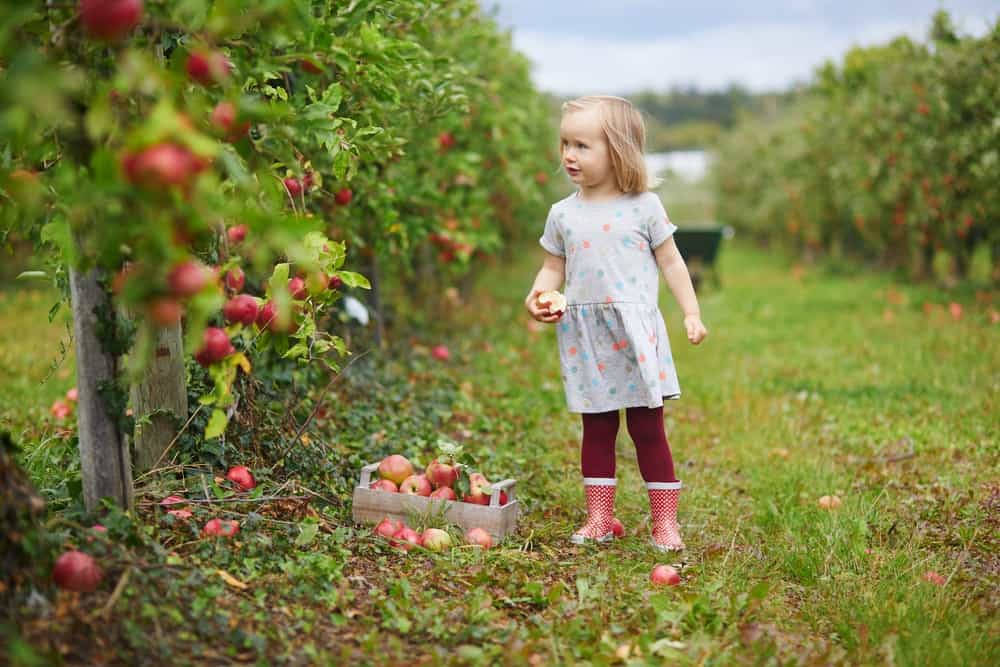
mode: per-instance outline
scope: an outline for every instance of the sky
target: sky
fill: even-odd
[[[778,90],[809,79],[815,68],[830,59],[838,59],[853,46],[879,44],[903,33],[924,40],[934,11],[946,8],[962,32],[981,36],[1000,15],[1000,0],[720,0],[671,1],[662,0],[480,0],[485,9],[495,11],[499,24],[512,30],[515,46],[533,61],[533,79],[541,89],[558,94],[629,94],[645,88],[664,90],[672,86],[693,85],[703,89],[719,89],[735,82],[755,91]]]

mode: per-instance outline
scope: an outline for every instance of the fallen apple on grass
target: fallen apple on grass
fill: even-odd
[[[928,582],[938,586],[944,586],[946,583],[946,579],[934,570],[930,570],[925,572],[922,576],[923,579]]]
[[[617,538],[623,537],[625,533],[624,527],[621,521],[617,518],[613,518],[611,526],[613,534]]]
[[[443,345],[438,345],[432,348],[431,353],[432,357],[440,361],[448,361],[450,358],[450,352],[447,346]]]
[[[239,522],[235,520],[226,520],[215,518],[209,520],[205,525],[203,529],[203,533],[208,536],[221,537],[231,537],[239,532]]]
[[[381,479],[388,479],[398,485],[415,473],[413,467],[409,460],[402,456],[397,454],[393,454],[383,459],[380,463],[377,470]]]
[[[183,509],[177,509],[173,510],[168,510],[167,513],[172,516],[179,520],[185,520],[190,518],[194,515],[191,511]]]
[[[386,517],[380,523],[375,526],[374,531],[376,534],[387,539],[391,539],[403,526],[403,522],[394,521]]]
[[[53,578],[56,584],[63,589],[82,592],[90,592],[95,591],[102,579],[103,572],[91,555],[75,550],[71,550],[60,555],[53,568]]]
[[[650,575],[650,580],[653,585],[660,586],[666,585],[671,586],[677,585],[681,583],[681,578],[677,571],[672,567],[667,565],[659,564],[654,567]]]
[[[422,533],[420,540],[422,546],[429,550],[437,552],[442,551],[452,546],[451,536],[444,530],[433,528],[429,528]]]
[[[251,490],[256,487],[256,482],[250,470],[245,466],[233,466],[227,471],[226,478],[237,485],[241,490],[246,491]]]
[[[818,499],[818,506],[823,509],[828,510],[837,510],[841,505],[841,499],[835,495],[824,495]]]
[[[415,546],[421,546],[421,535],[408,526],[404,524],[395,534],[392,541],[394,547],[399,548],[406,551],[410,551]]]
[[[475,527],[468,530],[465,535],[466,540],[469,544],[487,549],[491,548],[493,545],[492,537],[489,532],[482,528]]]

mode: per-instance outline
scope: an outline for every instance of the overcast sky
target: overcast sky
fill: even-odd
[[[882,43],[903,32],[924,40],[935,9],[946,8],[961,29],[980,36],[1000,14],[1000,0],[702,0],[679,2],[660,0],[481,0],[483,7],[496,9],[500,24],[513,30],[515,46],[534,61],[533,79],[542,89],[559,94],[592,93],[630,94],[642,88],[665,89],[673,85],[693,84],[703,88],[718,88],[736,82],[755,90],[774,90],[809,78],[815,67],[828,59],[839,57],[853,45]]]

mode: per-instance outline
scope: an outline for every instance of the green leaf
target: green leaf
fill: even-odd
[[[48,275],[45,271],[36,270],[32,271],[26,271],[19,273],[15,280],[26,280],[36,278],[48,278]]]
[[[295,541],[295,545],[302,547],[307,546],[313,542],[317,536],[319,527],[318,523],[312,522],[304,522],[299,524],[300,532]]]
[[[208,439],[213,439],[222,435],[225,431],[228,421],[226,414],[222,409],[214,409],[205,430],[205,437]]]
[[[368,279],[361,274],[348,271],[339,271],[335,274],[339,276],[345,285],[351,287],[358,287],[366,289],[371,289],[371,285]]]

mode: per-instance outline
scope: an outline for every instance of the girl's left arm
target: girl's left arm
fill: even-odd
[[[681,309],[684,315],[684,323],[688,339],[693,344],[697,345],[707,336],[708,332],[701,320],[699,305],[688,270],[673,238],[669,237],[654,250],[654,255],[658,266]]]

